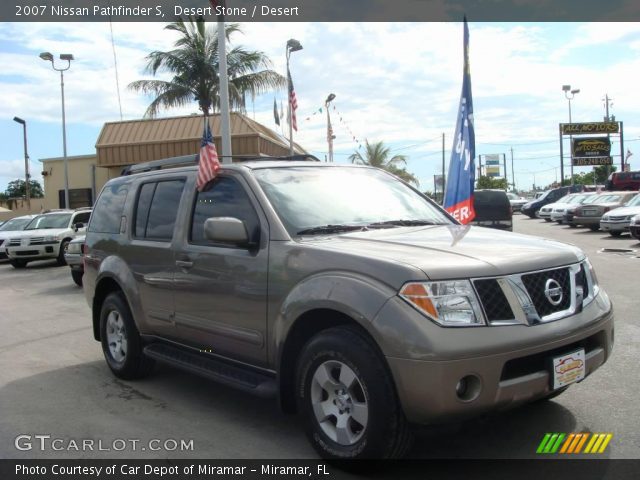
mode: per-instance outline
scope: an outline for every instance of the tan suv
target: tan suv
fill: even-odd
[[[264,397],[278,397],[284,411],[299,414],[313,447],[325,458],[399,457],[409,448],[411,424],[452,420],[558,395],[599,368],[610,356],[613,343],[613,309],[584,253],[576,247],[539,238],[477,227],[462,226],[415,188],[376,168],[315,162],[261,160],[226,165],[202,193],[196,191],[197,166],[158,169],[163,162],[134,167],[132,174],[108,181],[97,201],[86,236],[84,291],[93,312],[93,335],[101,342],[107,364],[116,376],[130,380],[148,373],[154,361],[160,361]],[[194,156],[163,163],[194,163]]]

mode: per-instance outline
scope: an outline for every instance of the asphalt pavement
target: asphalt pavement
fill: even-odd
[[[0,458],[253,458],[288,459],[317,458],[304,436],[298,417],[281,414],[275,401],[265,401],[166,366],[157,366],[152,376],[132,383],[115,379],[105,364],[99,343],[92,339],[91,314],[81,290],[72,281],[68,267],[59,267],[50,262],[35,262],[18,271],[5,263],[0,264]],[[574,229],[515,215],[514,231],[572,243],[585,250],[595,267],[600,283],[613,300],[616,316],[615,348],[611,360],[585,381],[572,387],[556,399],[449,425],[418,429],[410,458],[534,458],[536,448],[546,432],[612,432],[613,438],[603,457],[640,459],[638,356],[640,342],[638,276],[640,269],[640,243],[626,235],[618,238],[585,229]],[[86,449],[86,441],[93,441],[93,449]]]

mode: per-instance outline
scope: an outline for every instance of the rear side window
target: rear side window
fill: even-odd
[[[105,233],[119,233],[122,214],[128,190],[128,185],[123,183],[113,183],[105,186],[99,198],[91,216],[91,221],[88,228],[88,232]]]
[[[198,193],[194,205],[190,238],[192,244],[211,245],[210,241],[204,237],[204,221],[211,217],[235,217],[245,222],[250,241],[257,242],[259,234],[259,220],[246,192],[242,186],[234,179],[227,177],[218,177],[206,191]]]
[[[91,213],[90,211],[86,211],[88,212],[83,212],[76,215],[72,221],[72,225],[74,225],[77,223],[81,223],[85,224],[89,221]]]
[[[140,191],[136,208],[134,236],[150,240],[165,241],[170,241],[173,235],[174,227],[184,186],[184,180],[180,179],[143,184]]]

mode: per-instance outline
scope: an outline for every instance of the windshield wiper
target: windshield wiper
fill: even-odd
[[[417,226],[434,225],[443,224],[428,220],[404,220],[401,219],[397,220],[392,220],[379,222],[375,222],[367,225],[367,227],[372,228],[380,228],[398,226]]]
[[[314,227],[301,230],[296,233],[299,235],[309,235],[327,233],[336,233],[354,231],[362,231],[367,229],[366,227],[361,225],[333,224],[329,224],[327,225]]]

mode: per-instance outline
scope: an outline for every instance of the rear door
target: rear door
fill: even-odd
[[[177,247],[175,261],[177,265],[174,285],[175,291],[176,331],[181,341],[209,353],[220,355],[260,366],[266,366],[267,357],[266,344],[266,332],[268,261],[268,224],[256,199],[241,176],[230,173],[215,178],[206,191],[193,194],[188,228],[184,231]],[[211,217],[234,217],[244,221],[251,241],[256,245],[252,248],[243,248],[213,243],[204,237],[204,221]]]
[[[131,224],[131,240],[127,247],[121,249],[121,256],[130,267],[139,290],[139,299],[145,319],[144,333],[151,333],[169,337],[175,335],[174,320],[173,279],[175,271],[174,251],[172,246],[177,218],[186,179],[178,176],[159,179],[145,179],[137,188]]]

